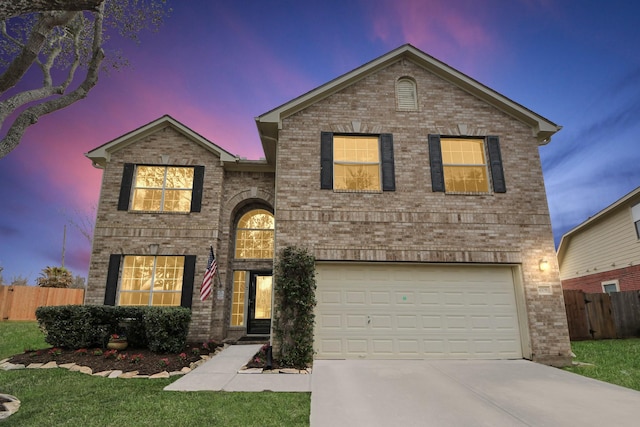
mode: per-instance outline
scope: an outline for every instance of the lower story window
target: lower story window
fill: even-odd
[[[614,293],[620,291],[619,286],[618,280],[613,280],[609,281],[603,282],[601,284],[603,291],[604,292],[608,294]]]
[[[244,318],[245,300],[246,278],[246,271],[234,271],[233,282],[233,296],[232,303],[231,326],[244,326],[245,324]]]
[[[185,256],[125,256],[123,266],[118,305],[179,306],[181,303],[181,298],[185,260]]]

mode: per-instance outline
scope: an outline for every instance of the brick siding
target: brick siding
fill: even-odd
[[[640,290],[640,264],[623,268],[583,276],[562,281],[562,288],[568,290],[581,290],[587,293],[599,293],[603,292],[602,286],[602,282],[618,280],[619,290],[624,291]]]

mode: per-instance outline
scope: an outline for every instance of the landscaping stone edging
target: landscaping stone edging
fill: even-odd
[[[269,370],[262,368],[248,368],[245,366],[236,372],[239,374],[312,374],[312,369],[313,368],[309,367],[305,369],[285,368],[275,369]]]
[[[164,378],[169,378],[174,376],[183,375],[191,371],[211,358],[207,355],[203,355],[199,361],[191,363],[190,367],[184,367],[182,370],[169,372],[165,371],[161,371],[155,374],[149,375],[140,375],[136,370],[125,372],[118,370],[109,370],[94,373],[90,367],[82,366],[72,363],[58,365],[54,360],[45,364],[41,363],[34,363],[27,365],[9,363],[10,358],[0,360],[0,369],[5,371],[27,369],[47,369],[60,368],[67,369],[72,372],[78,372],[94,376],[110,378],[145,378],[149,379]]]
[[[3,406],[0,409],[0,421],[4,420],[16,412],[17,412],[20,406],[20,401],[14,396],[6,394],[0,394],[0,406]]]

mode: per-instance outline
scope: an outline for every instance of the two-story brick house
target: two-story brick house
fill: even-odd
[[[538,150],[560,127],[408,44],[256,118],[267,160],[251,161],[239,159],[167,116],[89,152],[87,156],[104,170],[86,303],[184,305],[193,308],[192,338],[222,338],[253,334],[268,334],[272,309],[271,278],[274,254],[289,244],[310,249],[317,261],[317,296],[315,346],[317,358],[527,358],[560,365],[570,359],[569,339]],[[201,302],[197,296],[211,245],[214,249],[219,268],[212,298]]]

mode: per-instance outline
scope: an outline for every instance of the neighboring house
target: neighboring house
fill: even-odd
[[[538,150],[560,127],[408,44],[404,45],[255,119],[267,160],[251,161],[239,159],[167,116],[88,152],[87,156],[104,171],[87,292],[87,303],[181,305],[192,307],[191,337],[222,339],[270,332],[273,257],[287,245],[308,248],[317,259],[316,358],[526,358],[557,365],[570,361],[570,344]],[[212,244],[219,266],[212,298],[201,303],[198,293]]]
[[[640,290],[640,186],[617,201],[563,235],[557,252],[562,288],[568,290],[580,290],[589,293],[613,292],[635,290]]]

